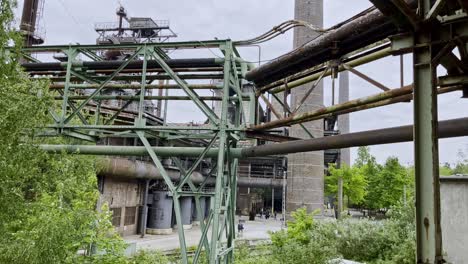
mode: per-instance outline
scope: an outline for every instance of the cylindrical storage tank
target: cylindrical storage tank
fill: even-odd
[[[180,197],[180,202],[181,212],[182,222],[184,229],[188,229],[192,228],[191,218],[192,216],[192,197],[186,196],[182,197]]]
[[[172,234],[171,222],[172,224],[172,211],[173,202],[172,198],[167,191],[155,191],[153,194],[153,201],[152,205],[148,209],[148,216],[147,229],[146,233],[151,234],[159,235],[164,234]]]
[[[206,210],[205,205],[206,199],[205,197],[201,197],[199,198],[201,210],[201,218],[203,218],[204,219],[199,219],[198,217],[198,213],[195,201],[196,198],[193,199],[192,208],[192,224],[193,226],[197,226],[200,225],[200,221],[204,220],[206,218],[205,215]]]
[[[212,203],[213,199],[212,197],[205,197],[205,219],[208,218],[210,211],[212,208],[213,207]]]

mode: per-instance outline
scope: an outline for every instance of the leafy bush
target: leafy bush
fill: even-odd
[[[315,264],[330,263],[331,260],[337,257],[336,247],[335,247],[333,242],[334,236],[330,229],[323,225],[315,223],[314,218],[313,220],[314,213],[308,214],[305,208],[301,208],[292,214],[293,220],[289,222],[287,231],[282,230],[277,232],[271,233],[272,247],[272,256],[274,260],[280,263],[306,263]]]
[[[157,251],[148,251],[142,250],[144,251],[139,251],[136,255],[132,256],[128,262],[130,264],[156,264],[154,263],[160,264],[164,264],[171,263],[169,258],[161,253]]]

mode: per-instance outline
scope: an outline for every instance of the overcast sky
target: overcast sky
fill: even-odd
[[[234,40],[247,39],[261,34],[279,24],[294,17],[294,0],[238,0],[234,1],[214,0],[168,0],[164,1],[150,0],[73,0],[45,0],[45,4],[42,23],[46,31],[46,44],[94,43],[97,36],[93,29],[94,22],[111,22],[116,20],[115,10],[121,4],[126,8],[130,16],[151,17],[155,19],[169,19],[173,30],[178,34],[177,40],[204,40],[230,38]],[[402,103],[351,114],[351,132],[412,124],[412,103]],[[368,0],[324,0],[324,19],[325,27],[331,26],[371,6]],[[399,86],[399,61],[397,57],[391,57],[357,68],[389,87],[395,88]],[[461,91],[439,96],[439,119],[443,120],[467,116],[467,99],[460,99]],[[397,156],[403,164],[413,164],[412,142],[388,145],[372,146],[371,151],[377,158],[379,162],[384,162],[388,156]],[[461,150],[468,154],[468,137],[440,140],[440,162],[457,162],[457,153]],[[292,50],[292,33],[287,33],[282,36],[262,46],[261,60],[266,61]],[[377,93],[380,91],[361,79],[350,74],[350,98],[353,99]],[[204,120],[201,115],[194,114],[193,107],[184,105],[177,105],[179,114],[169,115],[170,122],[182,121],[182,116],[197,121]],[[247,60],[258,61],[258,50],[254,48],[241,49],[241,55]],[[410,85],[412,76],[411,65],[411,56],[407,55],[405,59],[405,83]],[[330,104],[330,81],[325,81],[325,105]],[[352,159],[356,158],[356,149],[352,149]]]

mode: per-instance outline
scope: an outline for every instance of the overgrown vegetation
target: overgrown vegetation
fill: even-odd
[[[405,199],[410,199],[414,185],[414,174],[410,168],[406,168],[399,163],[398,158],[394,157],[389,157],[383,165],[378,164],[375,158],[370,153],[368,147],[360,147],[358,150],[358,156],[353,166],[349,167],[346,165],[341,168],[337,168],[331,163],[329,167],[329,176],[326,177],[326,191],[327,195],[337,196],[337,185],[339,177],[343,179],[343,194],[346,202],[351,206],[373,210],[383,210],[385,211],[391,207],[396,205]]]
[[[35,146],[45,141],[36,137],[39,128],[49,121],[47,112],[52,103],[51,98],[48,94],[46,82],[32,81],[20,70],[18,53],[21,43],[21,35],[12,26],[14,1],[0,1],[0,113],[0,202],[1,206],[0,219],[0,263],[70,263],[85,262],[116,263],[124,259],[122,254],[125,244],[114,232],[106,208],[100,213],[95,209],[98,196],[94,162],[91,158],[66,155],[48,155]],[[107,254],[89,255],[96,248]]]

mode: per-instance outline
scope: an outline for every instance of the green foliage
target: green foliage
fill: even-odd
[[[467,174],[468,176],[468,159],[465,153],[461,150],[459,150],[458,155],[458,160],[454,168],[453,169],[452,174]]]
[[[293,219],[292,221],[288,221],[288,227],[287,232],[287,236],[304,244],[310,243],[310,237],[307,236],[307,232],[313,228],[314,222],[313,216],[318,213],[316,212],[308,214],[306,208],[301,208],[290,214]]]
[[[362,146],[358,148],[358,152],[357,153],[358,157],[356,159],[354,164],[358,167],[362,167],[370,163],[371,162],[375,163],[375,159],[370,153],[370,148],[367,146]]]
[[[130,258],[127,263],[130,264],[156,264],[154,263],[161,264],[166,264],[171,263],[169,258],[161,253],[157,251],[147,251],[143,250],[141,251],[140,251],[135,255]]]
[[[319,232],[314,232],[322,226],[315,223],[313,217],[314,213],[308,214],[305,208],[301,208],[291,214],[293,220],[289,222],[287,231],[282,230],[277,232],[271,233],[273,260],[277,263],[308,263],[317,264],[328,263],[337,256],[337,254],[334,247],[329,245],[330,241],[330,236],[324,236]]]
[[[272,245],[271,263],[332,263],[340,258],[369,263],[415,263],[415,241],[414,206],[409,205],[405,206],[398,205],[389,211],[389,219],[380,221],[369,220],[345,219],[341,221],[317,221],[311,220],[312,215],[304,213],[303,209],[296,211],[294,222],[294,231],[300,231],[304,233],[302,235],[296,232],[282,231],[271,233]],[[292,227],[289,224],[288,229]],[[297,223],[305,221],[305,223]]]
[[[104,207],[101,214],[95,210],[98,196],[94,162],[93,158],[65,155],[49,155],[41,151],[36,144],[45,142],[35,137],[38,128],[50,120],[46,111],[53,102],[48,93],[46,82],[31,81],[20,69],[17,55],[21,40],[20,35],[11,28],[13,17],[11,10],[16,4],[12,1],[0,1],[0,99],[0,162],[0,202],[1,206],[0,215],[0,263],[72,263],[83,262],[118,263],[124,260],[122,253],[125,246],[122,240],[115,234],[109,219],[109,211]],[[106,254],[88,255],[92,250],[91,246]],[[77,252],[84,252],[86,256],[80,256]],[[13,45],[10,49],[4,48],[9,45]]]
[[[380,173],[377,176],[378,183],[368,192],[373,192],[374,202],[376,206],[375,208],[389,208],[397,204],[402,200],[405,186],[409,186],[411,181],[409,177],[405,168],[399,163],[398,158],[394,157],[389,157]]]
[[[341,168],[336,168],[335,164],[329,164],[329,171],[330,175],[325,178],[326,184],[325,192],[329,195],[333,195],[337,196],[338,190],[338,182],[340,178],[343,180],[343,195],[347,197],[351,204],[357,205],[361,204],[364,200],[366,193],[367,185],[367,181],[363,173],[363,168],[355,166],[351,167],[345,165]]]
[[[439,167],[439,172],[440,176],[448,176],[453,175],[453,171],[450,164],[448,163],[447,163],[443,164],[443,165]]]

